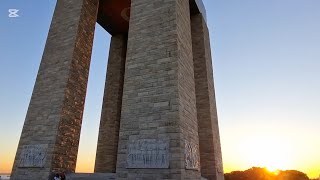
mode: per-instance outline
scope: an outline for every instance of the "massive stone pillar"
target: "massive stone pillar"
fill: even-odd
[[[189,0],[132,0],[126,63],[119,139],[117,163],[117,179],[200,179],[199,148],[198,127],[197,122],[192,45]]]
[[[201,14],[191,16],[193,50],[195,82],[198,125],[199,136],[200,152],[201,173],[203,177],[207,178],[209,180],[224,180],[222,161],[218,122],[214,86],[212,64],[210,42],[209,34],[206,22]]]
[[[68,174],[69,179],[112,179],[116,177],[120,179],[200,179],[201,175],[210,180],[223,180],[223,172],[214,89],[208,28],[204,19],[205,11],[201,0],[97,0],[58,0],[57,4],[27,115],[19,144],[13,169],[12,179],[24,180],[35,179],[48,179],[54,172],[74,172],[76,163],[92,47],[94,30],[96,21],[112,35],[100,127],[95,168],[95,174]]]
[[[98,8],[98,0],[58,0],[54,14],[44,52],[35,85],[26,118],[15,159],[12,175],[12,179],[21,180],[29,180],[33,179],[42,180],[49,179],[51,172],[60,172],[64,171],[71,172],[75,171],[79,140],[87,85],[92,46]]]
[[[125,62],[126,58],[127,40],[127,35],[120,34],[112,36],[111,40],[109,56],[106,81],[103,104],[100,126],[96,157],[95,168],[95,173],[115,173],[117,157],[117,153],[119,134],[120,120],[122,100],[123,84]]]

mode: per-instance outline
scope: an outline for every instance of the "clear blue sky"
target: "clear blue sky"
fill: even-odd
[[[282,149],[291,149],[293,157],[306,160],[293,160],[287,163],[280,164],[275,168],[294,168],[302,170],[313,176],[320,173],[320,168],[311,168],[315,166],[320,167],[320,156],[318,152],[320,145],[320,130],[320,12],[320,0],[204,0],[207,11],[207,19],[211,36],[217,101],[224,162],[226,171],[237,169],[244,169],[254,165],[271,166],[262,159],[249,161],[245,154],[252,149],[259,151],[254,146],[258,139],[265,139],[265,149],[281,144],[285,144]],[[0,130],[0,173],[5,172],[13,159],[22,128],[44,47],[56,0],[0,0],[0,7]],[[79,162],[86,164],[93,164],[94,160],[106,69],[110,36],[97,24],[86,104],[82,131]],[[19,9],[19,18],[8,18],[8,9]],[[244,159],[239,158],[243,154]],[[307,156],[311,154],[312,158]]]

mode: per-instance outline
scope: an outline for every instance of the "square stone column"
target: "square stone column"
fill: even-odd
[[[197,121],[192,45],[189,0],[132,0],[131,13],[128,40],[127,55],[125,71],[122,107],[117,162],[117,179],[200,179],[199,148],[198,128]]]
[[[98,8],[98,0],[58,0],[53,17],[48,36],[44,52],[25,121],[16,155],[11,179],[18,180],[32,180],[30,179],[44,180],[49,178],[53,172],[73,172],[75,171],[81,127],[87,84],[93,40]]]
[[[210,180],[223,180],[224,178],[222,160],[220,140],[215,96],[214,87],[212,63],[210,43],[209,33],[206,22],[203,18],[202,14],[198,14],[191,17],[193,52],[194,64],[196,95],[198,126],[199,135],[201,172],[202,176]]]
[[[118,143],[119,137],[119,133],[121,110],[122,102],[123,84],[125,64],[126,57],[127,43],[127,35],[120,34],[112,36],[110,46],[107,73],[104,96],[101,117],[99,134],[96,157],[95,166],[95,173],[115,173],[116,168],[117,154]]]

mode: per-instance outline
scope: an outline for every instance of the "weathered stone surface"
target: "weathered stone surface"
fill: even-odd
[[[105,89],[101,117],[96,157],[95,168],[95,173],[114,173],[116,170],[117,152],[119,136],[119,131],[122,101],[123,85],[124,72],[126,55],[127,41],[127,35],[118,34],[112,37],[111,39],[109,56]]]
[[[25,167],[37,168],[41,168],[44,167],[45,159],[46,161],[47,152],[47,148],[48,148],[47,144],[43,145],[26,145],[22,147],[22,150],[20,155],[19,166],[20,168]]]
[[[198,146],[187,141],[185,141],[185,161],[186,169],[200,170],[200,161],[199,150]]]
[[[209,34],[206,23],[201,14],[191,16],[193,50],[195,79],[196,85],[197,109],[198,127],[199,131],[200,153],[201,175],[209,180],[224,180],[223,171],[221,149],[220,142],[218,122],[216,105],[215,98],[213,76],[211,53]]]
[[[194,10],[197,0],[131,0],[130,26],[128,35],[114,35],[111,42],[105,92],[104,96],[95,168],[95,172],[116,172],[116,174],[69,174],[75,170],[79,140],[89,69],[94,29],[97,17],[98,0],[60,0],[57,4],[46,45],[20,141],[14,165],[12,179],[24,180],[35,179],[48,179],[53,172],[68,172],[68,179],[184,179],[197,180],[206,178],[210,180],[223,180],[223,171],[214,90],[211,59],[208,29],[202,16],[198,7]],[[190,18],[190,4],[192,13]]]
[[[192,49],[189,1],[183,0],[131,0],[131,12],[128,39],[127,56],[124,83],[122,107],[119,138],[117,164],[117,175],[118,179],[200,179],[200,172],[196,170],[189,170],[185,168],[185,147],[184,140],[188,140],[197,146],[199,145],[197,118]],[[139,139],[161,139],[169,141],[169,169],[127,169],[128,146],[128,142]]]
[[[128,146],[127,159],[127,168],[146,168],[144,169],[153,168],[151,169],[158,168],[169,168],[169,142],[167,141],[152,139],[141,139],[137,140],[134,140],[130,142],[129,142]]]
[[[66,179],[69,180],[115,180],[116,174],[108,173],[72,173],[70,174],[66,174]]]
[[[18,180],[28,180],[32,179],[45,180],[49,178],[51,173],[64,171],[71,172],[75,171],[83,112],[91,54],[92,45],[98,7],[98,0],[58,0],[56,6],[45,48],[32,96],[17,151],[11,179]],[[47,155],[44,164],[42,168],[23,168],[19,167],[20,161],[20,156],[25,146],[39,144],[47,145]]]

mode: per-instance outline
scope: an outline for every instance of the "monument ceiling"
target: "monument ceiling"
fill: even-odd
[[[131,0],[100,0],[100,2],[97,22],[107,31],[112,35],[126,33],[128,32],[130,15]],[[206,20],[206,13],[202,0],[190,0],[190,10],[191,14],[196,14],[201,13]]]

